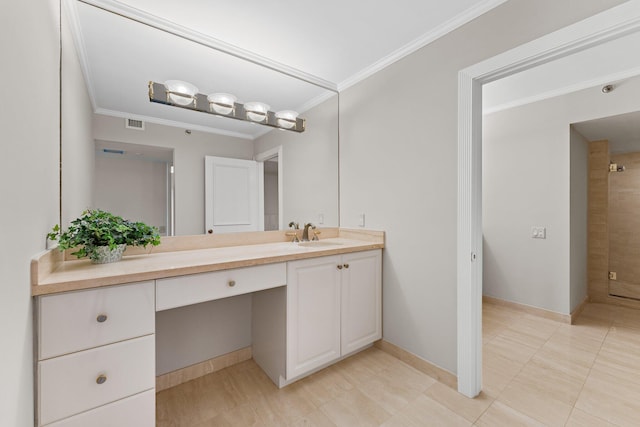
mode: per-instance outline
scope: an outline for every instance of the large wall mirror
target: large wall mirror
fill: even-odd
[[[236,160],[256,161],[259,179],[257,199],[260,214],[256,230],[284,229],[290,221],[311,222],[320,226],[338,226],[338,94],[330,88],[307,81],[211,47],[203,35],[185,36],[191,31],[138,11],[131,14],[113,9],[115,2],[63,0],[62,169],[62,222],[67,223],[87,207],[100,208],[157,226],[163,234],[188,235],[246,230],[225,224],[225,203],[210,201],[211,185],[205,185],[206,162]],[[194,84],[202,94],[221,92],[234,94],[239,102],[260,101],[270,105],[270,111],[294,110],[307,120],[304,133],[279,130],[262,125],[149,102],[148,82],[164,82],[173,78]],[[235,178],[212,186],[232,199],[248,198]],[[221,219],[210,219],[212,208]]]

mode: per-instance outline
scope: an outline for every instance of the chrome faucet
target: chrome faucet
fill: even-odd
[[[304,241],[309,241],[309,228],[311,228],[313,230],[317,227],[310,223],[308,223],[304,225],[304,228],[301,240]],[[315,237],[314,235],[314,239],[315,241]]]

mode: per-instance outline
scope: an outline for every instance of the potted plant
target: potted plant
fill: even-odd
[[[99,209],[88,209],[82,213],[82,216],[72,221],[67,230],[63,232],[57,224],[47,236],[52,240],[59,240],[59,246],[60,251],[71,248],[78,248],[71,254],[81,258],[88,256],[94,263],[106,263],[119,261],[127,245],[145,247],[149,244],[156,246],[160,243],[160,237],[157,229],[142,222],[132,222],[110,213]]]

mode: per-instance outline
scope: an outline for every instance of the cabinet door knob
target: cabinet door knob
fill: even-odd
[[[213,229],[208,229],[207,232],[209,234],[213,234]]]
[[[347,269],[349,268],[349,264],[344,264],[344,268],[348,268]]]
[[[340,271],[343,267],[343,265],[337,265],[337,267]]]
[[[107,319],[108,318],[106,314],[99,314],[96,319],[98,323],[104,323]]]
[[[96,383],[100,385],[105,383],[107,380],[107,379],[106,375],[99,375],[96,380]]]
[[[231,280],[228,282],[228,286],[230,287],[234,287],[236,284],[237,283],[233,280]]]

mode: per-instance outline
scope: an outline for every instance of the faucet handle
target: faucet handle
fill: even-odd
[[[322,234],[321,233],[321,231],[316,231],[314,228],[313,233],[314,234],[312,240],[314,241],[318,241],[319,239],[318,235]]]

